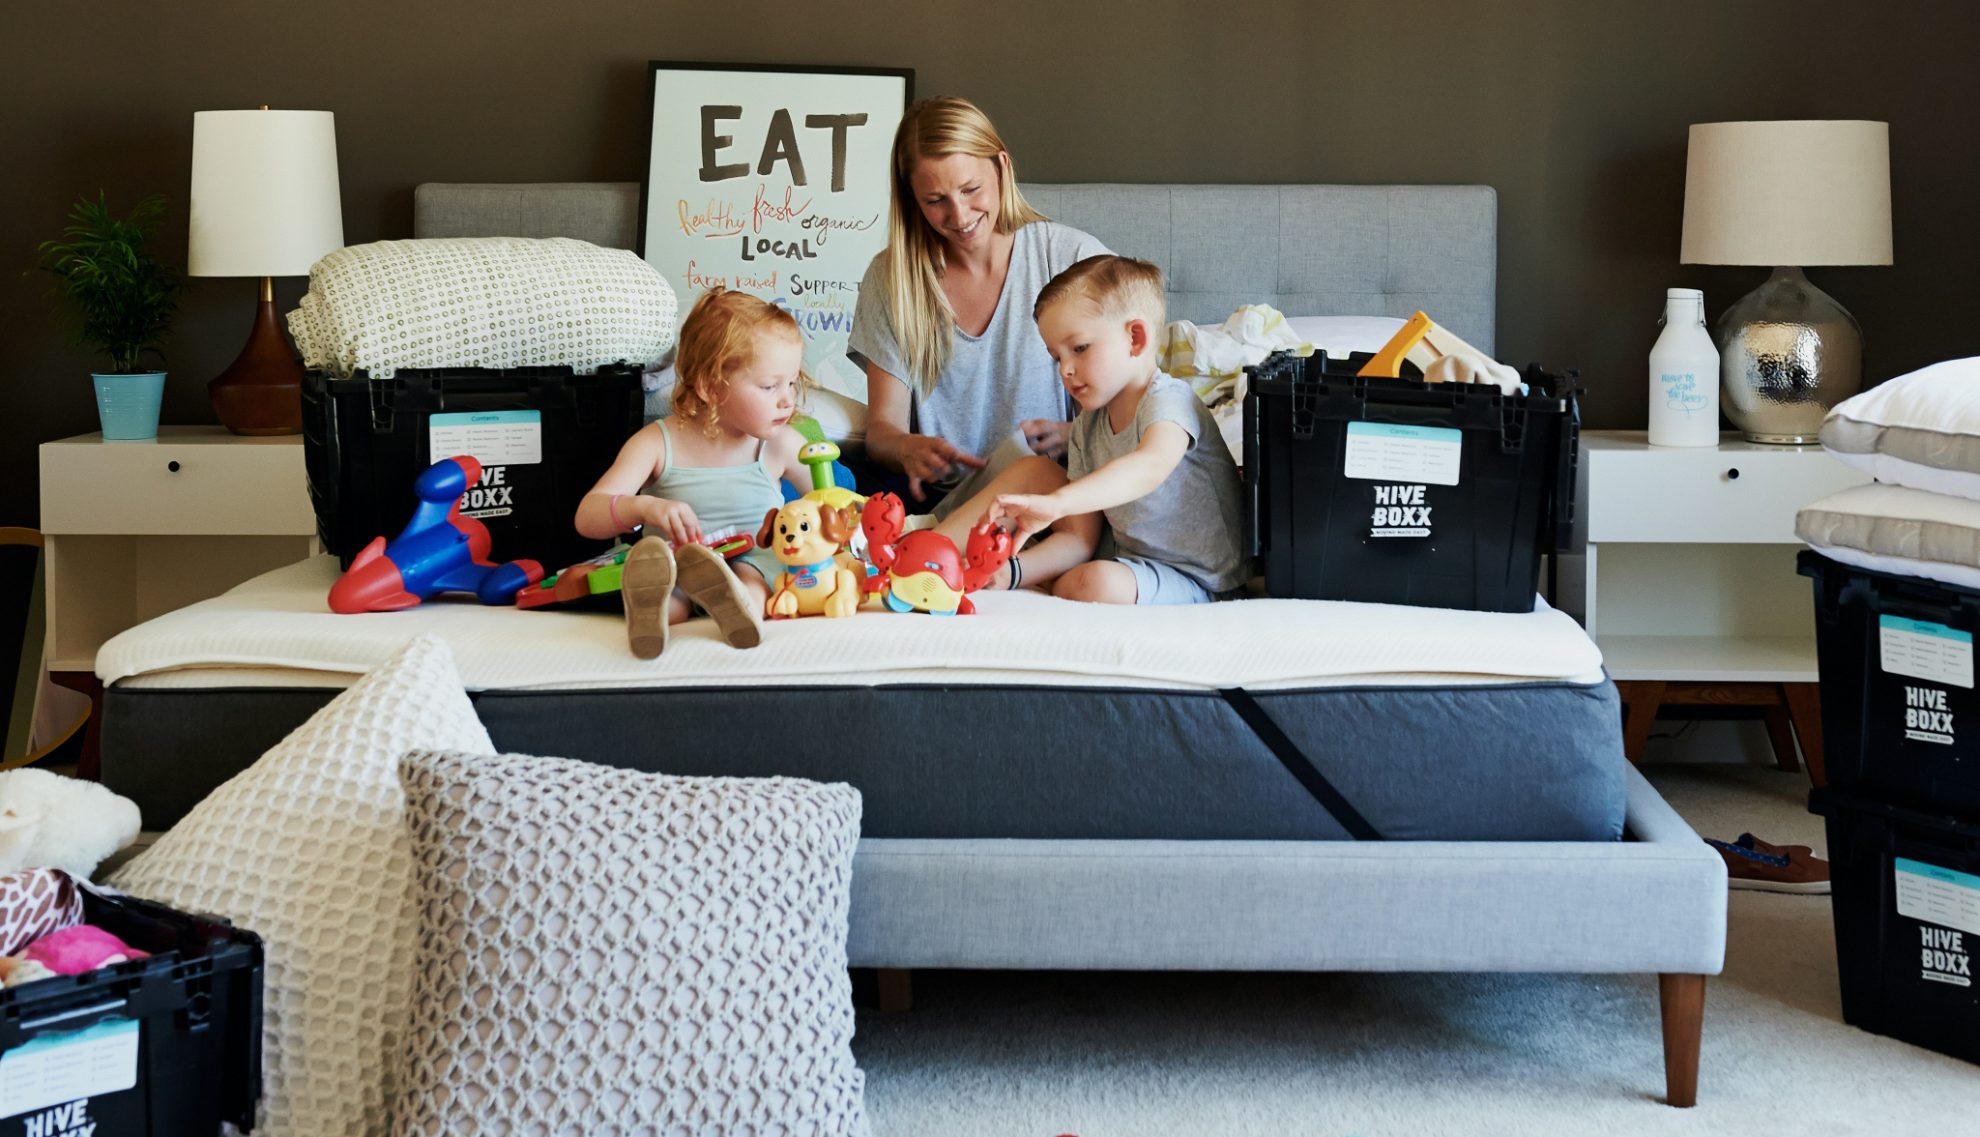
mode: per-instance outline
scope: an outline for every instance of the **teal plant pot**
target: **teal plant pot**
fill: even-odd
[[[133,374],[92,374],[103,437],[107,440],[150,440],[157,436],[165,371]]]

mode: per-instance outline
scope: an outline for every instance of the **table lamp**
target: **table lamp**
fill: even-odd
[[[188,275],[199,277],[261,277],[260,300],[249,339],[236,360],[208,384],[215,414],[230,431],[245,435],[293,434],[301,431],[301,365],[278,323],[274,303],[272,277],[306,275],[317,258],[343,245],[333,114],[325,111],[260,110],[195,112],[189,219]]]
[[[1727,417],[1751,442],[1813,444],[1826,411],[1861,388],[1861,338],[1858,323],[1846,309],[1807,280],[1801,268],[1812,265],[1890,265],[1892,258],[1888,123],[1863,121],[1762,121],[1697,124],[1690,126],[1681,248],[1682,263],[1773,267],[1771,278],[1728,308],[1714,329],[1721,356],[1722,406]]]

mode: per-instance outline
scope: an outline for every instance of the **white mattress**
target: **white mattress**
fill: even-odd
[[[664,656],[641,662],[627,651],[622,620],[611,614],[485,607],[468,598],[446,598],[403,612],[337,616],[324,602],[338,569],[327,555],[271,571],[217,597],[151,620],[110,639],[96,655],[102,682],[149,688],[346,685],[419,633],[446,637],[470,690],[535,690],[733,685],[1021,684],[1206,690],[1389,684],[1430,685],[1602,681],[1602,660],[1594,644],[1571,618],[1542,604],[1528,615],[1335,602],[1261,599],[1182,607],[1147,608],[1081,604],[1024,591],[976,594],[977,616],[937,617],[866,610],[848,619],[810,618],[769,623],[760,647],[737,651],[719,639],[708,619],[677,626]]]

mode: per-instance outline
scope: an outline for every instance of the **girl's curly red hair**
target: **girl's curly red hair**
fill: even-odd
[[[781,333],[801,342],[803,337],[794,318],[786,310],[751,294],[718,286],[700,296],[680,328],[675,366],[677,379],[672,396],[673,413],[699,423],[704,433],[711,438],[717,434],[720,404],[734,373],[753,359],[761,336]],[[811,384],[808,375],[800,369],[796,391],[800,398]]]

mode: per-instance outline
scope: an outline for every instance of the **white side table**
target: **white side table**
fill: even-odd
[[[45,535],[46,609],[49,668],[53,672],[94,672],[96,649],[111,636],[142,621],[220,593],[256,575],[314,554],[317,547],[315,518],[308,495],[301,436],[241,437],[216,426],[163,426],[156,440],[106,441],[95,433],[42,444],[39,449],[41,528]]]
[[[1624,698],[1626,750],[1632,761],[1639,757],[1658,706],[1676,703],[1761,706],[1765,710],[1778,759],[1792,769],[1797,735],[1818,785],[1822,780],[1817,687],[1818,675],[1810,585],[1795,572],[1794,517],[1800,507],[1869,478],[1815,448],[1753,445],[1728,432],[1716,448],[1651,447],[1644,432],[1590,431],[1581,435],[1587,494],[1583,618]]]

